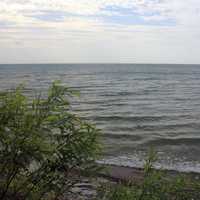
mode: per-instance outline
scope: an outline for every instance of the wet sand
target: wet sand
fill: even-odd
[[[139,182],[143,180],[144,176],[144,169],[140,168],[127,167],[123,166],[109,165],[104,165],[102,166],[106,168],[103,171],[98,174],[101,177],[117,182]],[[156,170],[164,173],[169,177],[183,176],[194,180],[200,180],[200,175],[199,173],[191,172],[181,172],[173,170]]]

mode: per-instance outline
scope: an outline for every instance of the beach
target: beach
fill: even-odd
[[[77,199],[75,200],[83,199],[87,200],[95,198],[99,189],[99,187],[119,184],[128,185],[136,185],[141,184],[144,180],[144,168],[138,168],[121,166],[113,165],[101,165],[99,166],[104,168],[101,172],[98,172],[97,177],[91,178],[82,178],[82,181],[73,188],[72,190],[76,194],[72,195],[72,198]],[[156,170],[159,172],[163,173],[167,179],[174,180],[175,178],[182,177],[186,178],[189,181],[194,182],[198,182],[200,179],[200,173],[188,172],[181,172],[173,170]],[[194,191],[190,188],[185,188],[185,191],[189,192],[193,192]]]

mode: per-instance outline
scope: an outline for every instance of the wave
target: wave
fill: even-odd
[[[196,137],[192,137],[194,138],[174,138],[176,139],[170,138],[159,138],[149,141],[146,142],[142,145],[154,146],[155,144],[155,146],[172,145],[188,145],[186,146],[195,145],[200,145],[200,138]]]
[[[165,120],[165,122],[172,120],[183,119],[192,119],[193,116],[187,115],[155,115],[157,116],[149,115],[145,115],[139,116],[141,115],[133,116],[128,116],[127,113],[121,113],[121,115],[96,116],[90,115],[92,116],[87,116],[86,119],[97,121],[107,121],[105,122],[112,121],[120,121],[121,123],[126,122],[158,122],[162,120]],[[165,126],[169,128],[173,128],[177,126],[176,125],[181,127],[182,126],[186,127],[187,126],[193,126],[199,128],[196,123],[191,122],[186,122],[188,123],[178,124],[170,124],[164,125],[166,124],[161,124],[161,126]],[[157,127],[155,126],[143,126],[139,125],[137,126],[138,130],[140,127],[141,129],[146,128],[153,129]],[[196,120],[194,121],[196,122]]]
[[[102,137],[106,138],[117,139],[126,139],[137,140],[141,140],[143,137],[139,135],[135,135],[125,134],[119,134],[105,133],[107,134],[103,134]]]
[[[172,124],[161,124],[145,125],[127,126],[119,126],[117,125],[109,127],[108,128],[109,131],[118,132],[130,132],[139,130],[148,131],[169,131],[180,130],[184,129],[185,133],[188,129],[193,129],[198,130],[200,129],[200,125],[199,123],[189,122],[188,123]]]
[[[160,120],[165,118],[165,116],[96,116],[92,117],[93,120],[100,121],[108,121],[115,120],[123,122],[123,121],[127,121],[131,122],[130,121],[134,122],[139,121],[155,121]]]

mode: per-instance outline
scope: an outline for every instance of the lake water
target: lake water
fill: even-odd
[[[143,163],[145,157],[150,147],[153,147],[158,154],[158,160],[155,166],[171,169],[177,169],[183,171],[195,171],[200,172],[200,69],[200,65],[163,65],[111,64],[78,64],[74,65],[66,64],[61,65],[55,64],[47,65],[0,65],[0,89],[12,88],[21,83],[25,83],[27,93],[32,93],[36,90],[40,91],[46,89],[53,80],[59,80],[71,87],[81,92],[80,98],[75,98],[72,102],[72,110],[80,115],[96,124],[98,128],[102,129],[102,139],[104,146],[104,155],[101,161],[114,164],[140,167]]]

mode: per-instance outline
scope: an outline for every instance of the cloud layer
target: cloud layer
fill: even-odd
[[[185,1],[181,0],[0,0],[0,63],[17,62],[112,62],[147,62],[182,63],[200,63],[200,59],[198,55],[200,51],[200,0],[189,0]]]

